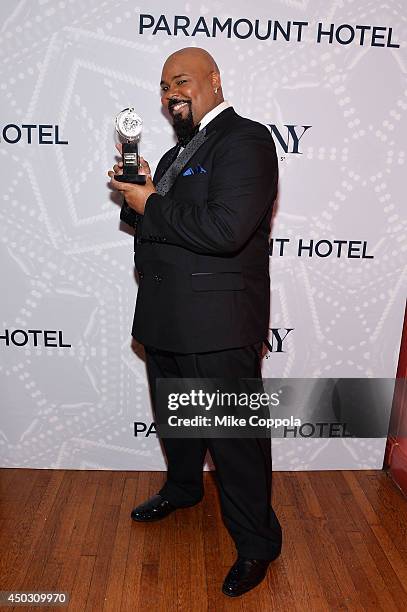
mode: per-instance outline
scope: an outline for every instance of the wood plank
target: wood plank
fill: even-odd
[[[380,518],[380,524],[397,544],[400,552],[407,557],[407,518],[406,513],[400,511],[400,508],[405,506],[406,499],[390,478],[384,472],[377,472],[376,474],[368,476],[365,480],[359,475],[360,486],[363,486],[366,495],[375,511]]]
[[[380,558],[380,570],[385,579],[386,584],[396,598],[396,602],[400,605],[403,610],[407,609],[407,566],[406,559],[402,557],[396,543],[390,539],[389,535],[383,527],[379,526],[373,526],[372,529],[376,537],[376,542],[383,552],[393,571],[391,576],[385,571],[383,555]]]
[[[39,473],[32,474],[29,479],[24,478],[22,474],[21,480],[17,470],[6,470],[13,473],[14,480],[10,481],[7,493],[5,491],[0,505],[3,515],[9,517],[8,520],[4,520],[3,528],[0,534],[0,550],[5,551],[0,557],[0,581],[8,581],[10,567],[13,573],[15,572],[15,563],[19,556],[21,541],[26,535],[34,518],[40,503],[49,483],[50,475],[46,474],[47,477],[44,482],[43,474]],[[2,503],[6,496],[11,500],[13,488],[16,490],[16,498],[19,502],[15,505],[10,503]],[[16,523],[15,516],[20,516],[21,520]],[[22,496],[22,488],[25,487],[25,492]]]
[[[366,520],[369,525],[376,525],[380,524],[380,520],[377,514],[370,503],[368,498],[363,490],[360,485],[355,474],[351,472],[344,472],[343,475],[351,490],[353,495],[353,499],[356,501]]]
[[[141,589],[141,585],[144,556],[144,543],[147,537],[148,525],[132,521],[129,515],[128,519],[130,524],[130,539],[123,585],[121,605],[120,610],[124,612],[133,612],[138,609],[137,606],[141,605],[143,595]],[[130,510],[144,501],[149,497],[150,491],[150,472],[139,472],[137,480],[135,484],[135,493]]]
[[[62,568],[61,561],[65,546],[71,535],[74,521],[75,505],[72,500],[76,486],[77,494],[81,491],[79,484],[84,478],[83,474],[76,475],[72,472],[66,471],[63,475],[63,479],[57,497],[52,505],[47,522],[47,528],[37,547],[35,555],[35,562],[29,565],[24,579],[25,589],[44,590],[52,587]]]
[[[81,545],[87,531],[91,516],[97,490],[97,485],[93,483],[91,484],[86,481],[82,491],[82,495],[78,498],[78,506],[70,540],[65,554],[63,558],[63,565],[59,579],[60,589],[66,592],[70,592],[75,591],[75,585],[80,579],[81,573],[81,567],[84,566],[85,575],[93,568],[95,560],[95,556],[81,556]]]
[[[129,518],[135,493],[136,484],[136,480],[125,479],[124,484],[124,489],[122,492],[122,486],[115,486],[116,494],[120,495],[120,511],[117,528],[109,570],[103,610],[111,612],[116,612],[120,609],[122,597],[122,592],[131,534],[131,522]],[[121,485],[122,479],[116,478]],[[114,500],[117,504],[118,499]]]
[[[379,609],[391,612],[398,610],[391,593],[388,589],[370,554],[366,545],[364,536],[360,533],[355,533],[349,538],[354,550],[359,559],[370,584],[372,591],[375,593],[376,599],[379,605]]]
[[[202,611],[207,609],[206,580],[206,570],[203,553],[204,547],[201,524],[202,516],[201,505],[195,507],[179,510],[173,515],[175,520],[176,544],[176,555],[177,599],[180,609]]]
[[[70,602],[67,610],[70,612],[78,612],[84,610],[85,606],[84,602],[86,602],[93,574],[95,562],[95,556],[81,556],[78,565],[78,569],[72,589],[70,593]]]
[[[50,525],[48,519],[51,514],[52,508],[54,503],[57,498],[64,479],[64,472],[57,470],[51,471],[51,477],[47,486],[42,496],[36,511],[31,514],[19,513],[9,518],[14,520],[16,530],[20,530],[23,535],[19,540],[19,550],[8,569],[6,580],[5,590],[22,590],[25,586],[25,577],[29,568],[35,568],[38,561],[38,552],[41,546],[41,543],[46,536]],[[28,470],[34,479],[36,470]]]
[[[99,543],[105,519],[110,507],[109,503],[110,499],[113,476],[113,472],[101,472],[97,480],[93,474],[88,479],[88,483],[97,484],[97,491],[88,528],[84,539],[81,546],[81,554],[88,556],[96,556]]]
[[[96,556],[94,568],[86,602],[85,612],[92,612],[96,610],[102,610],[105,602],[105,597],[114,541],[115,541],[119,516],[119,510],[118,506],[108,506],[104,511],[104,518],[96,552]]]
[[[359,558],[355,553],[354,549],[351,542],[354,535],[359,533],[357,531],[351,532],[344,530],[337,522],[329,524],[329,529],[335,543],[343,559],[350,577],[352,581],[358,597],[358,602],[363,610],[373,610],[380,609],[379,604],[363,566]],[[353,588],[350,592],[353,593]]]

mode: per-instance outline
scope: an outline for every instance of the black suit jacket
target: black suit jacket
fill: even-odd
[[[278,168],[275,146],[271,134],[265,126],[240,116],[230,107],[219,114],[206,127],[208,137],[187,163],[186,167],[202,166],[207,172],[183,176],[181,170],[167,195],[152,194],[148,198],[143,216],[136,215],[127,207],[122,209],[122,219],[135,226],[135,264],[140,277],[132,334],[142,344],[170,351],[184,353],[214,351],[248,345],[266,339],[268,331],[270,302],[268,245],[272,207],[277,192]],[[164,173],[175,153],[174,147],[160,159],[154,178],[155,185]]]

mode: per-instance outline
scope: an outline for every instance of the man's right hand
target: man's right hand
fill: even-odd
[[[140,156],[139,159],[139,166],[138,170],[139,174],[149,176],[151,179],[151,171],[148,162],[144,158]],[[123,174],[123,162],[121,161],[113,166],[113,170],[115,174],[119,175]],[[122,143],[116,143],[116,147],[121,156],[122,154]]]

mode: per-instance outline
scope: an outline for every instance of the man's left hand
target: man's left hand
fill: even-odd
[[[143,215],[147,199],[151,194],[157,192],[149,175],[146,176],[146,181],[145,185],[141,185],[116,181],[113,176],[116,174],[120,174],[115,169],[108,171],[108,174],[111,179],[110,183],[111,187],[121,192],[125,198],[127,205],[139,214]]]

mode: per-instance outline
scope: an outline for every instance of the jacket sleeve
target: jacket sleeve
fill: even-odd
[[[125,223],[134,228],[136,225],[140,216],[133,209],[129,207],[125,199],[124,199],[121,207],[120,216],[120,220]]]
[[[202,254],[226,254],[238,251],[254,233],[276,196],[278,177],[278,165],[275,147],[271,134],[263,125],[253,124],[227,136],[217,149],[214,157],[208,192],[208,200],[203,204],[176,201],[167,195],[151,194],[147,200],[143,218],[142,239],[171,243]]]

